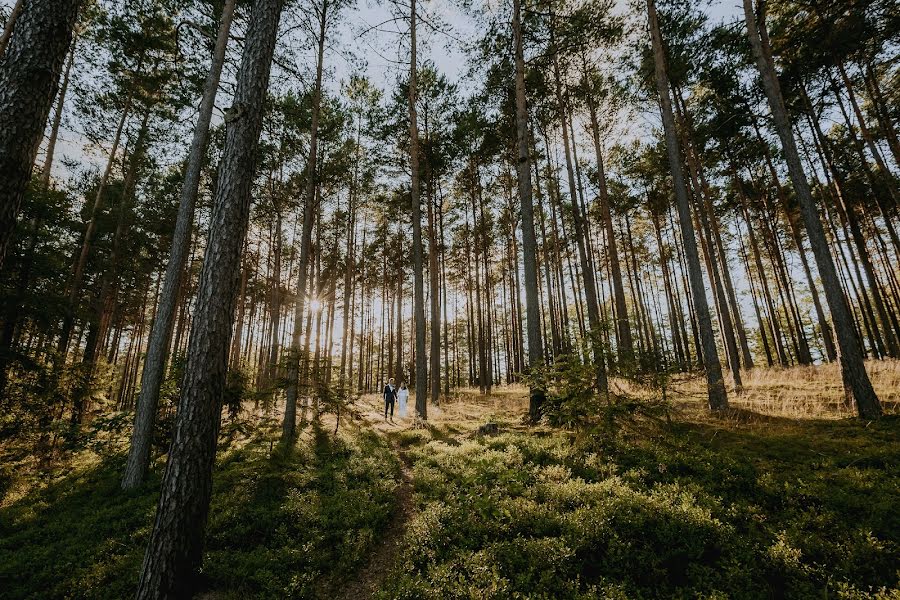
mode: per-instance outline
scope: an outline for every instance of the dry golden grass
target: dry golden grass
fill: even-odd
[[[729,385],[729,402],[732,408],[769,416],[796,419],[842,419],[856,416],[855,408],[845,403],[839,368],[835,363],[816,366],[799,366],[787,368],[759,368],[742,372],[743,387],[740,393],[736,392],[733,385]],[[874,387],[881,401],[885,414],[900,414],[900,361],[869,361],[866,366]],[[692,404],[705,404],[705,381],[700,377],[674,382],[671,398],[679,405],[690,410]]]
[[[449,397],[442,397],[439,404],[428,406],[428,426],[432,434],[461,435],[470,434],[481,425],[490,422],[502,422],[507,425],[513,425],[521,422],[528,409],[528,391],[523,385],[496,387],[490,396],[481,394],[477,388],[461,388],[453,390]],[[421,426],[414,418],[415,392],[411,392],[409,399],[407,417],[403,418],[399,417],[396,406],[393,421],[385,420],[383,414],[384,406],[381,394],[370,394],[362,396],[357,404],[357,408],[362,413],[365,424],[383,433],[392,434],[416,429]]]
[[[839,368],[835,363],[817,366],[781,368],[758,368],[743,372],[743,390],[738,394],[729,380],[729,400],[733,419],[745,422],[757,417],[764,422],[769,417],[792,419],[843,419],[856,417],[854,408],[845,404]],[[525,385],[517,385],[495,387],[491,396],[482,395],[477,388],[459,388],[437,405],[429,405],[429,425],[445,431],[468,432],[489,421],[500,421],[510,424],[521,422],[528,409],[528,390]],[[685,418],[706,420],[706,400],[705,379],[701,376],[681,376],[672,381],[667,391],[667,397]],[[900,361],[868,361],[867,369],[886,414],[900,414]],[[370,425],[385,432],[409,429],[415,426],[413,416],[414,392],[409,399],[409,416],[405,419],[395,418],[394,423],[384,421],[381,397],[375,394],[363,396],[358,405]],[[617,393],[641,397],[659,396],[659,391],[643,389],[631,382],[615,379],[612,387]]]

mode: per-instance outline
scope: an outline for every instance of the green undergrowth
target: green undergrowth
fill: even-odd
[[[466,440],[456,446],[420,434],[402,439],[413,465],[417,513],[407,531],[399,573],[390,579],[378,597],[415,599],[604,598],[900,598],[900,470],[900,422],[895,417],[867,426],[854,421],[770,421],[754,424],[714,421],[654,426],[640,433],[580,435],[559,431],[543,437],[524,432]]]
[[[217,598],[328,598],[332,589],[357,569],[393,513],[400,466],[387,444],[372,432],[334,437],[317,430],[309,441],[287,450],[262,438],[221,456],[216,468],[204,564],[204,579]],[[74,468],[67,476],[0,509],[0,598],[30,599],[62,598],[119,599],[133,596],[158,497],[159,473],[155,471],[146,485],[132,493],[120,492],[119,481],[124,459],[117,455],[85,469]]]

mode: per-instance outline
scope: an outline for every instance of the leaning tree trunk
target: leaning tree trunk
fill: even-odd
[[[592,136],[595,151],[598,182],[598,197],[603,225],[607,238],[607,254],[610,268],[616,314],[616,329],[617,351],[620,360],[630,362],[633,358],[634,353],[632,337],[622,277],[620,261],[616,244],[603,159],[601,148],[596,107],[593,100],[589,95],[588,102]]]
[[[863,354],[850,309],[842,290],[836,268],[829,250],[822,223],[805,174],[802,166],[777,77],[765,27],[764,14],[765,6],[762,2],[758,23],[751,0],[743,0],[745,19],[753,52],[772,114],[776,130],[782,143],[782,149],[797,196],[801,212],[822,282],[834,325],[845,393],[855,399],[860,418],[878,418],[881,414],[881,405],[865,370]]]
[[[77,255],[68,289],[66,307],[63,320],[62,330],[57,343],[57,350],[64,361],[74,322],[76,303],[80,292],[83,275],[91,249],[94,235],[104,198],[104,193],[115,163],[115,159],[127,119],[130,114],[133,94],[129,93],[118,122],[109,156],[103,173],[98,182],[88,221],[85,226],[85,231],[82,237],[81,246]]]
[[[70,44],[81,0],[31,0],[15,20],[15,34],[0,62],[0,174],[0,268],[2,266],[31,173],[34,162],[57,90],[63,66]]]
[[[664,128],[667,151],[672,173],[672,177],[688,270],[695,314],[699,326],[703,358],[707,379],[708,403],[710,410],[719,410],[727,408],[728,402],[705,289],[695,234],[693,229],[689,202],[681,164],[681,151],[677,137],[666,69],[662,38],[660,32],[654,0],[647,0],[649,19],[655,66],[655,72]]]
[[[211,65],[206,81],[187,162],[173,238],[159,305],[152,326],[141,379],[141,387],[137,402],[129,452],[121,485],[123,489],[133,489],[143,482],[149,465],[152,431],[158,407],[159,394],[165,370],[186,261],[189,253],[196,201],[209,133],[209,128],[222,69],[236,0],[226,0]]]
[[[212,491],[212,474],[222,407],[229,346],[233,323],[241,255],[249,219],[250,199],[270,70],[283,0],[257,0],[253,5],[232,107],[227,113],[226,142],[218,170],[220,174],[200,281],[179,405],[159,502],[136,596],[138,600],[189,597],[201,563],[205,528]]]
[[[24,0],[16,0],[16,2],[12,9],[4,28],[2,34],[0,34],[0,58],[2,58],[4,54],[11,36],[17,19],[23,8]]]
[[[411,194],[413,237],[414,295],[415,356],[416,412],[421,419],[427,419],[427,391],[428,387],[425,342],[424,280],[423,275],[424,266],[422,240],[419,169],[417,117],[416,104],[417,91],[416,16],[416,1],[412,0],[410,11],[410,39],[411,47],[409,93],[408,93],[410,129],[410,143],[409,152],[411,175]]]
[[[50,188],[50,178],[55,155],[55,151],[68,89],[70,80],[70,75],[74,60],[77,45],[77,41],[73,40],[71,49],[69,52],[61,86],[56,103],[56,106],[50,131],[43,165],[41,175],[41,183],[44,189]]]

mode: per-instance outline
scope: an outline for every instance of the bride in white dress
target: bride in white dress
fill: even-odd
[[[401,383],[400,389],[398,390],[399,412],[399,416],[404,419],[407,415],[407,404],[409,396],[409,391],[405,383]]]

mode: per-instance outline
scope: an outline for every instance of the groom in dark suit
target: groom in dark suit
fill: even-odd
[[[383,395],[385,404],[385,409],[384,413],[386,421],[388,417],[388,409],[390,409],[390,417],[392,422],[395,402],[397,395],[397,391],[394,385],[394,379],[390,378],[383,391]]]

